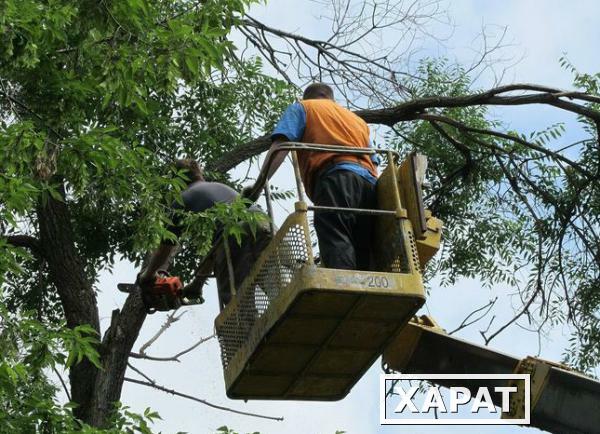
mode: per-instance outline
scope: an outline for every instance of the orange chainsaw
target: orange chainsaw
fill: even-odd
[[[152,285],[141,287],[138,282],[134,283],[119,283],[117,286],[121,292],[130,293],[136,290],[140,290],[143,303],[148,314],[152,314],[158,311],[167,311],[176,309],[183,305],[202,304],[204,300],[201,294],[198,298],[191,299],[185,296],[183,289],[183,285],[179,277],[175,276],[170,276],[166,271],[160,270],[157,274],[155,281]]]

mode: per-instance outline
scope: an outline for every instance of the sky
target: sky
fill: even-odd
[[[426,433],[521,433],[525,428],[485,427],[383,427],[379,425],[378,389],[380,368],[377,361],[343,401],[331,403],[267,401],[245,402],[229,400],[225,393],[217,341],[212,339],[181,358],[181,362],[153,362],[132,359],[132,364],[162,385],[234,409],[285,418],[279,422],[232,414],[131,383],[124,384],[122,400],[134,410],[143,411],[147,406],[159,412],[163,420],[156,423],[155,428],[165,433],[184,431],[191,433],[214,433],[219,426],[226,425],[242,433],[259,431],[263,434],[333,434],[339,429],[351,434]],[[564,53],[581,72],[600,73],[600,58],[597,54],[596,42],[600,40],[600,29],[595,18],[599,16],[600,3],[595,1],[517,0],[492,1],[476,0],[455,0],[446,4],[454,25],[451,32],[441,24],[432,26],[431,32],[443,31],[451,35],[441,44],[431,44],[424,48],[426,53],[469,62],[477,45],[476,36],[484,25],[507,27],[507,39],[513,44],[508,53],[521,60],[509,69],[503,83],[531,82],[569,89],[571,81],[570,73],[561,68],[558,61]],[[451,287],[442,287],[435,281],[429,282],[430,294],[422,313],[432,314],[444,328],[450,330],[456,327],[468,313],[497,295],[499,296],[498,323],[511,317],[513,299],[509,296],[510,288],[498,287],[484,290],[476,280],[464,280]],[[213,321],[218,312],[215,286],[212,281],[205,289],[206,304],[187,309],[181,319],[172,325],[146,352],[154,356],[172,355],[213,334]],[[324,23],[318,19],[319,10],[313,3],[303,0],[273,0],[252,10],[254,16],[280,28],[313,34],[322,33]],[[520,357],[538,354],[547,359],[560,360],[568,335],[568,330],[561,327],[555,328],[539,343],[537,336],[516,327],[493,340],[493,348]],[[510,108],[494,109],[495,115],[501,117],[507,126],[526,132],[565,120],[569,129],[568,138],[576,137],[577,126],[572,119],[555,110],[537,106],[526,108]],[[103,289],[99,296],[102,329],[107,329],[111,311],[122,306],[125,296],[116,290],[116,283],[133,281],[137,272],[129,263],[121,262],[111,272],[102,273],[99,287]],[[147,319],[134,350],[150,339],[165,321],[166,315],[158,312]],[[292,185],[292,173],[288,165],[276,174],[273,183],[280,185]],[[482,343],[476,326],[457,333],[460,338]],[[291,205],[276,205],[279,223]],[[127,376],[140,378],[135,372],[128,371]],[[233,175],[245,173],[239,167]],[[483,76],[482,83],[490,78]]]

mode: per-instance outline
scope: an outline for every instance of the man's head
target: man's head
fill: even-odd
[[[303,100],[316,99],[327,99],[334,100],[333,89],[329,86],[323,83],[317,82],[318,83],[313,83],[308,86],[305,90],[303,96]]]
[[[192,159],[179,159],[174,162],[175,168],[179,171],[183,170],[186,177],[189,178],[188,184],[198,181],[205,181],[202,169],[196,161]]]

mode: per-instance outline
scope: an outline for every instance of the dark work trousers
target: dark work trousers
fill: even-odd
[[[371,245],[373,238],[373,225],[375,220],[373,216],[346,212],[316,211],[314,217],[314,225],[318,239],[321,259],[325,267],[339,269],[369,270]],[[356,173],[346,170],[338,170],[318,178],[313,195],[315,205],[353,208],[376,209],[377,205],[376,189],[374,185]]]

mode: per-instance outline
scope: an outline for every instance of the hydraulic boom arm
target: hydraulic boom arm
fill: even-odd
[[[411,320],[407,326],[385,351],[383,357],[384,362],[390,369],[407,374],[429,373],[452,374],[504,374],[515,373],[531,375],[531,426],[555,433],[600,433],[600,382],[570,370],[565,366],[531,357],[520,360],[516,358],[480,345],[476,345],[449,335],[426,316]],[[439,384],[444,387],[459,386],[474,388],[481,386],[481,382],[471,384],[462,380],[439,380]],[[490,381],[489,386],[507,386],[500,380]],[[517,402],[511,401],[511,409],[523,407]],[[521,417],[518,413],[511,417]]]

